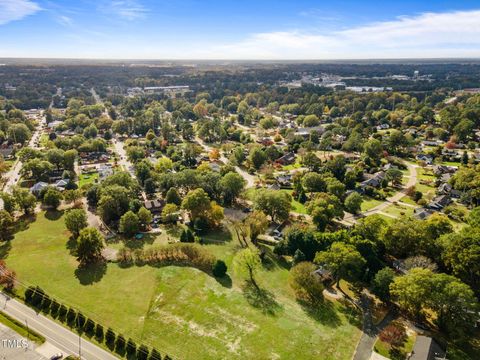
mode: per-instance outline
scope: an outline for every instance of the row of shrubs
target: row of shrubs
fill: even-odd
[[[207,250],[196,244],[186,243],[177,243],[173,245],[153,247],[144,250],[142,249],[132,250],[127,248],[123,248],[118,252],[117,259],[121,264],[146,264],[154,266],[157,265],[184,265],[194,267],[211,274],[212,273],[218,277],[224,276],[227,270],[225,263],[217,259]]]
[[[81,313],[72,308],[60,303],[54,299],[49,297],[41,288],[31,286],[25,292],[25,302],[36,309],[45,313],[75,329],[80,333],[84,333],[91,338],[95,338],[98,343],[105,343],[108,348],[121,356],[125,356],[129,359],[142,360],[172,360],[168,355],[162,357],[159,351],[154,348],[151,349],[145,345],[137,345],[133,339],[127,339],[121,334],[117,334],[110,328],[105,330],[103,326],[86,317]]]

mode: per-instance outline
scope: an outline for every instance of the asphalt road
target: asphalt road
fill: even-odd
[[[18,301],[9,297],[3,293],[0,293],[0,302],[3,312],[23,323],[27,322],[29,328],[34,330],[45,337],[47,341],[62,351],[66,355],[72,354],[78,356],[79,350],[79,336],[73,332],[67,329],[44,316],[35,312],[34,310]],[[117,360],[118,358],[83,338],[81,340],[81,351],[82,359],[93,360]]]
[[[18,181],[20,176],[19,176],[22,166],[23,165],[21,161],[17,161],[9,172],[5,174],[6,181],[4,187],[4,191],[8,193],[12,193],[12,189]],[[27,146],[25,147],[35,148],[39,148],[35,144],[40,137],[43,129],[44,124],[46,124],[45,117],[42,117],[37,126]]]

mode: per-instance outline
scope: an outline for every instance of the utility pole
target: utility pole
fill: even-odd
[[[79,324],[79,319],[77,315],[77,323],[79,339],[79,358],[80,360],[82,359],[81,352],[81,332]]]

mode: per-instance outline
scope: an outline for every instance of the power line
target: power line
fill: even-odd
[[[102,323],[96,322],[98,324],[104,326],[105,324],[107,328],[111,328],[112,330],[116,331],[118,335],[123,335],[122,332],[119,332],[117,327],[114,327],[109,324],[108,321],[103,322],[103,318],[99,315],[94,312],[85,311],[81,311],[75,306],[70,305],[70,303],[59,297],[52,298],[48,297],[52,300],[59,301],[61,305],[66,305],[74,310],[78,313],[85,314],[89,319],[98,318],[102,319]],[[31,288],[35,288],[35,292],[38,285],[29,284],[26,282],[18,280],[17,278],[10,274],[5,272],[9,270],[4,267],[0,267],[0,274],[14,281],[14,283],[18,284],[22,287],[26,289]],[[149,343],[144,342],[144,341],[133,336],[129,336],[129,338],[140,344],[143,344],[151,348],[157,348]],[[41,296],[45,295],[50,296],[45,293]],[[125,333],[125,329],[123,329],[123,333]]]

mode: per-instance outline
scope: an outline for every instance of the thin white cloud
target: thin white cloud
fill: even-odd
[[[134,20],[144,18],[148,12],[147,8],[146,8],[139,2],[135,0],[112,0],[107,6],[105,10],[110,12],[124,19],[129,20]]]
[[[399,17],[392,21],[374,23],[339,31],[322,34],[298,30],[263,33],[254,34],[238,43],[212,47],[198,56],[213,58],[246,59],[314,59],[349,58],[424,57],[480,57],[480,10],[440,13],[426,13],[410,17]]]
[[[65,26],[72,26],[73,24],[73,20],[72,18],[65,15],[59,15],[57,18],[58,23]]]
[[[41,7],[37,3],[27,0],[0,0],[0,25],[6,24],[13,21],[21,19],[29,15],[31,15],[41,10]]]

